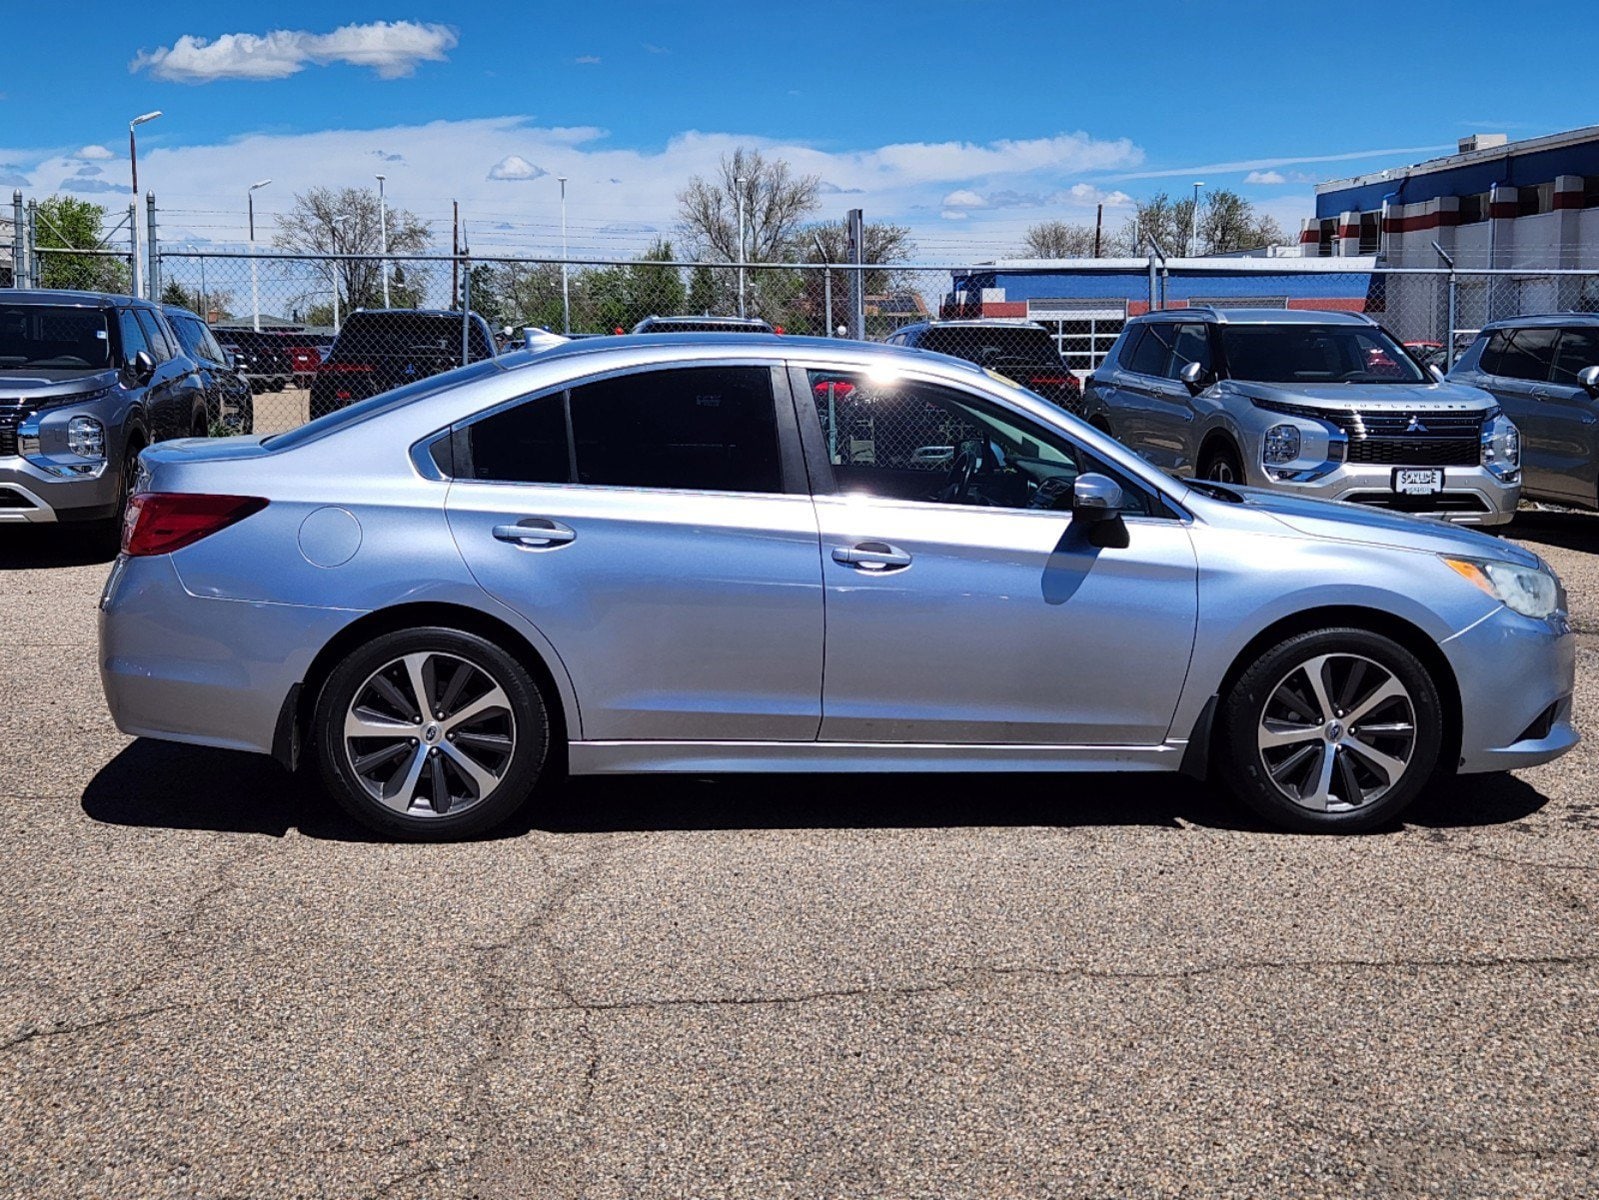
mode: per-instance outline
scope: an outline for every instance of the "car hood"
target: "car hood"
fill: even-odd
[[[1358,504],[1298,497],[1264,489],[1227,486],[1223,491],[1238,496],[1237,504],[1208,497],[1211,485],[1189,491],[1219,523],[1227,523],[1229,512],[1244,518],[1244,523],[1263,517],[1302,536],[1441,554],[1509,561],[1531,566],[1540,564],[1539,557],[1507,540],[1455,525],[1437,517],[1409,515]]]
[[[83,393],[96,392],[116,385],[119,380],[118,372],[110,368],[91,369],[79,368],[35,369],[18,368],[0,371],[0,397],[21,397],[25,403],[75,396]]]
[[[1493,396],[1482,389],[1455,383],[1409,384],[1374,384],[1283,385],[1227,380],[1220,386],[1227,392],[1253,401],[1274,402],[1334,410],[1361,407],[1391,406],[1408,410],[1426,409],[1486,410],[1497,406]]]

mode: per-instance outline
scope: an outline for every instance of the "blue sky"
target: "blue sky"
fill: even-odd
[[[23,5],[7,19],[19,45],[53,44],[70,27],[72,54],[16,54],[0,84],[0,182],[39,196],[61,188],[125,204],[127,118],[154,108],[166,116],[140,129],[140,186],[157,191],[169,236],[225,242],[242,236],[244,186],[267,175],[275,182],[257,195],[261,227],[310,184],[367,185],[380,169],[395,202],[441,224],[459,198],[476,248],[547,249],[558,243],[558,174],[568,175],[573,250],[619,254],[672,227],[676,190],[736,144],[756,145],[824,179],[823,217],[854,207],[912,226],[924,260],[1003,255],[1037,219],[1091,220],[1096,202],[1119,225],[1129,197],[1187,189],[1195,178],[1244,191],[1293,231],[1310,209],[1313,182],[1430,157],[1473,130],[1529,137],[1594,122],[1598,85],[1570,59],[1599,29],[1599,6],[1573,2],[1504,6],[1458,0],[1443,20],[1431,7],[1367,6],[1338,14],[1324,3],[1200,0],[1014,5],[951,2],[766,5],[631,2],[430,6],[283,3],[245,6],[166,0],[128,21],[122,6],[79,0],[74,5]]]

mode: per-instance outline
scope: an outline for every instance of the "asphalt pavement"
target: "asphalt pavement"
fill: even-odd
[[[0,803],[0,1194],[31,1197],[495,1197],[1574,1196],[1599,1194],[1598,744],[1517,776],[1459,780],[1422,801],[1399,829],[1348,839],[1268,832],[1222,798],[1186,781],[1129,777],[898,777],[573,781],[496,838],[457,846],[381,845],[338,816],[314,787],[262,758],[125,739],[107,718],[95,668],[94,605],[107,568],[89,549],[6,532],[0,542]],[[1514,530],[1564,574],[1581,633],[1577,720],[1592,740],[1599,711],[1599,516],[1531,513]]]

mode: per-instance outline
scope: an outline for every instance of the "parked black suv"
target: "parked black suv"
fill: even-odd
[[[268,391],[281,392],[293,381],[294,374],[289,345],[281,332],[270,330],[257,331],[249,328],[221,327],[214,332],[222,348],[233,356],[236,367],[255,393]]]
[[[205,390],[208,422],[213,426],[220,424],[233,433],[247,434],[253,431],[253,389],[221,346],[212,331],[198,315],[188,310],[169,305],[162,310],[184,351],[197,365],[199,377]]]
[[[1493,394],[1520,432],[1523,497],[1591,508],[1599,507],[1599,315],[1567,313],[1509,319],[1485,326],[1448,375],[1449,381],[1479,387]]]
[[[473,362],[495,357],[494,340],[486,321],[474,312],[467,317],[464,330],[462,313],[438,310],[359,309],[345,321],[311,386],[309,416],[316,418],[368,397]]]
[[[106,522],[109,529],[117,527],[136,476],[139,451],[150,442],[172,437],[207,435],[206,391],[196,362],[187,355],[160,308],[141,299],[86,292],[0,289],[0,523]]]
[[[1067,368],[1052,336],[1040,324],[1018,319],[984,319],[928,321],[902,327],[884,339],[888,344],[914,347],[971,361],[1008,377],[1070,412],[1080,412],[1081,386],[1075,375]]]

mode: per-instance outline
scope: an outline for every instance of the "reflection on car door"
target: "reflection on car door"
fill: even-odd
[[[576,689],[583,740],[815,740],[820,723],[823,611],[817,529],[797,450],[785,381],[768,366],[658,368],[600,380],[520,402],[471,424],[456,434],[455,480],[446,507],[456,541],[479,585],[539,629],[558,654]]]
[[[850,493],[816,496],[826,594],[827,658],[821,734],[823,741],[1156,746],[1166,737],[1190,660],[1197,619],[1197,565],[1188,531],[1178,519],[1131,515],[1125,548],[1090,546],[1067,512],[908,500],[901,481],[886,473],[884,483],[895,495],[869,493],[870,466],[850,467],[839,439],[828,439],[826,403],[814,380],[797,374],[795,392],[818,400],[801,418],[818,417],[817,454],[851,472]],[[854,446],[855,462],[891,463],[902,457],[880,434],[875,446]],[[1058,434],[1027,424],[1035,442],[1080,454]],[[865,406],[878,400],[860,378],[848,395]]]
[[[1599,503],[1599,490],[1596,486],[1596,463],[1599,459],[1599,402],[1577,383],[1577,375],[1584,367],[1599,365],[1599,327],[1568,327],[1561,331],[1538,422],[1540,473],[1550,494],[1566,497],[1590,506]]]
[[[1546,402],[1549,392],[1549,374],[1560,330],[1553,327],[1525,327],[1498,330],[1491,334],[1479,360],[1480,383],[1496,397],[1504,411],[1517,426],[1521,436],[1524,490],[1532,495],[1564,496],[1569,485],[1561,475],[1553,443],[1558,434]]]
[[[1188,389],[1174,378],[1173,348],[1177,327],[1168,322],[1152,322],[1144,327],[1141,336],[1117,372],[1118,406],[1113,420],[1117,435],[1150,463],[1170,472],[1186,465],[1185,435],[1193,420]]]

